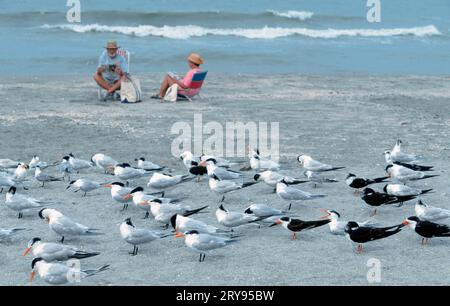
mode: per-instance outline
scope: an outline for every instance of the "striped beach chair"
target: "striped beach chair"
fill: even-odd
[[[125,59],[127,63],[128,67],[128,72],[130,72],[130,53],[128,50],[124,49],[120,49],[116,52]],[[98,86],[98,99],[102,101],[106,101],[106,89],[105,91],[102,87]],[[104,50],[102,56],[108,51]]]
[[[208,72],[209,71],[205,71],[203,72],[198,72],[194,74],[191,83],[190,87],[182,90],[183,93],[178,93],[178,99],[183,100],[187,100],[191,102],[194,97],[197,96],[201,98],[200,94],[200,90],[203,84],[205,79]]]

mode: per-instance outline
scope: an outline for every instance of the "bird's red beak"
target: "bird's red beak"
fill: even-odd
[[[103,184],[102,186],[104,187],[111,188],[112,188],[112,184]]]
[[[409,222],[406,220],[405,220],[401,223],[404,225],[409,225]]]
[[[180,232],[176,232],[175,237],[176,238],[181,238],[185,236],[184,234]]]
[[[30,252],[31,248],[29,247],[27,247],[24,252],[23,255],[24,256],[25,256]]]
[[[133,197],[132,194],[128,194],[124,196],[123,195],[123,200],[128,200]]]
[[[29,281],[32,282],[35,277],[36,273],[37,272],[33,271],[30,273]]]

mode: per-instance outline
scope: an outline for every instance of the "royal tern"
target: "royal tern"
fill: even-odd
[[[130,197],[125,198],[125,196],[129,194],[132,190],[132,188],[126,187],[123,183],[119,182],[112,182],[114,183],[105,184],[101,185],[104,187],[111,188],[111,195],[112,199],[122,204],[123,204],[123,206],[122,210],[126,210],[128,207],[128,203],[132,201],[132,198]]]
[[[299,219],[295,219],[288,217],[282,217],[278,219],[270,226],[275,226],[281,224],[283,228],[284,228],[292,232],[292,236],[291,239],[293,240],[297,238],[296,233],[305,230],[307,230],[322,226],[327,224],[331,222],[330,220],[322,220],[304,221]]]
[[[401,228],[405,225],[401,224],[388,227],[369,227],[359,226],[357,222],[351,221],[346,224],[345,231],[347,238],[356,243],[358,242],[357,253],[361,253],[363,250],[363,243],[369,242],[371,241],[385,238],[395,234],[401,231]]]
[[[174,176],[169,174],[156,172],[152,176],[147,184],[147,186],[155,190],[160,191],[164,191],[177,185],[183,182],[185,182],[194,178],[194,177],[186,175],[176,175]]]
[[[386,172],[389,176],[389,177],[398,181],[402,183],[405,183],[409,181],[413,181],[418,180],[425,179],[437,176],[439,175],[428,175],[423,172],[419,171],[415,171],[405,167],[399,165],[393,164],[395,165],[390,165],[386,166]]]
[[[114,169],[114,167],[119,163],[111,157],[102,153],[96,153],[98,154],[94,154],[91,158],[91,162],[97,166],[99,168],[104,170],[106,175],[108,172],[109,174],[113,173]]]
[[[346,167],[335,167],[331,165],[322,163],[318,161],[313,159],[311,156],[305,155],[298,155],[297,160],[300,164],[305,170],[309,170],[315,172],[332,171],[342,169]]]
[[[133,204],[137,207],[147,212],[146,213],[144,217],[144,218],[148,218],[149,217],[150,209],[150,205],[146,204],[150,201],[155,199],[159,199],[162,203],[166,204],[178,202],[181,199],[175,199],[160,197],[155,196],[155,194],[148,194],[144,193],[144,189],[141,187],[137,187],[132,190],[131,190],[129,194],[127,194],[122,198],[125,200],[132,198]]]
[[[178,214],[176,214],[171,217],[170,222],[173,228],[177,232],[181,232],[183,233],[188,231],[195,230],[200,233],[205,233],[214,235],[215,234],[221,234],[229,232],[218,228],[214,226],[206,224],[206,223],[195,219]]]
[[[421,220],[426,221],[436,221],[448,218],[450,218],[450,210],[445,209],[431,206],[427,205],[420,200],[416,203],[415,208],[415,213],[417,217]]]
[[[311,200],[324,197],[327,195],[316,194],[312,194],[308,192],[288,186],[288,183],[284,180],[281,181],[276,184],[276,192],[278,196],[282,199],[290,202],[288,208],[288,210],[290,210],[292,203],[298,201]]]
[[[242,177],[242,173],[233,170],[220,167],[217,166],[217,162],[214,158],[210,158],[202,162],[198,165],[201,166],[206,166],[208,176],[212,176],[215,175],[221,180],[230,180],[237,179]]]
[[[117,164],[114,168],[114,175],[118,178],[122,180],[126,181],[139,178],[143,176],[148,173],[146,170],[134,168],[129,164],[127,163],[120,163],[122,164]]]
[[[101,233],[95,231],[99,230],[97,229],[91,228],[81,224],[73,221],[55,209],[44,208],[39,211],[39,217],[47,221],[50,229],[62,237],[60,242],[63,243],[65,239],[65,236],[72,236],[95,235],[101,235]]]
[[[256,217],[256,216],[244,213],[232,211],[228,211],[223,205],[220,205],[216,212],[215,212],[218,223],[225,227],[230,228],[232,232],[234,228],[239,226],[256,222],[265,218],[263,217]]]
[[[223,202],[225,198],[225,194],[230,192],[248,187],[258,183],[254,181],[250,182],[238,183],[234,181],[226,180],[221,180],[215,175],[213,175],[209,180],[209,186],[212,191],[223,196],[220,202]]]
[[[71,181],[67,187],[65,188],[68,189],[71,187],[75,187],[77,189],[73,192],[83,191],[84,192],[83,196],[86,196],[87,192],[88,192],[92,191],[101,187],[101,184],[97,182],[91,180],[85,179],[78,179],[75,181]]]
[[[330,230],[331,233],[337,235],[345,235],[345,228],[348,222],[349,221],[340,221],[340,215],[337,211],[331,210],[325,210],[326,215],[321,218],[322,219],[328,219],[332,222],[328,223]],[[378,223],[371,219],[370,219],[363,222],[357,222],[359,226],[363,226],[370,227],[374,226]]]
[[[156,164],[146,160],[144,157],[140,157],[139,159],[135,159],[136,162],[137,160],[137,168],[148,171],[160,170],[165,168]]]
[[[5,203],[8,208],[17,212],[18,212],[18,217],[19,219],[23,217],[23,212],[32,209],[41,208],[43,203],[42,201],[17,193],[17,189],[13,185],[6,194],[6,198]]]
[[[35,237],[30,240],[27,244],[27,247],[22,255],[25,256],[31,251],[35,257],[39,257],[47,262],[60,261],[65,261],[71,259],[80,259],[87,258],[99,255],[101,253],[95,252],[88,252],[82,251],[73,246],[65,245],[56,243],[46,242],[42,242],[41,238]]]
[[[205,261],[206,253],[211,251],[225,246],[237,241],[233,239],[216,236],[204,233],[200,233],[196,230],[192,230],[184,233],[178,232],[176,233],[175,237],[179,238],[181,237],[185,237],[185,242],[186,246],[195,251],[200,253],[199,262]]]
[[[421,243],[423,245],[428,243],[428,239],[435,237],[450,237],[450,228],[449,226],[428,221],[421,221],[417,216],[412,216],[403,221],[402,225],[408,225],[412,229],[419,235],[423,237]]]
[[[120,228],[120,232],[121,236],[125,241],[134,246],[133,251],[129,253],[133,256],[137,255],[138,251],[138,246],[141,244],[148,243],[155,240],[163,238],[170,235],[162,233],[141,228],[136,228],[134,224],[132,223],[131,218],[127,218],[124,222],[121,223]]]
[[[35,174],[34,176],[36,180],[42,183],[42,186],[40,187],[44,187],[44,184],[47,182],[57,181],[61,181],[64,179],[62,178],[56,177],[49,175],[45,173],[41,170],[40,166],[36,166],[35,170]]]
[[[72,168],[79,173],[80,170],[93,167],[93,163],[90,161],[77,158],[71,153],[68,156],[68,161]],[[64,159],[66,158],[65,156]]]
[[[36,273],[46,282],[53,285],[59,285],[74,282],[78,282],[87,277],[92,276],[109,268],[109,265],[105,265],[101,267],[94,269],[84,270],[80,270],[67,264],[59,263],[48,263],[41,258],[34,258],[31,265],[32,271],[30,275],[30,282],[35,278]]]
[[[388,184],[383,187],[383,191],[388,194],[390,195],[399,196],[405,196],[416,195],[416,196],[425,194],[430,192],[434,189],[425,189],[423,190],[414,188],[401,184]]]

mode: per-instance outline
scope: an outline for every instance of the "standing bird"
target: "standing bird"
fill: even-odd
[[[83,196],[86,196],[87,192],[89,192],[97,189],[101,187],[101,184],[97,182],[91,180],[85,179],[78,179],[75,181],[71,181],[67,187],[65,188],[68,189],[73,186],[74,187],[77,189],[73,192],[83,191],[84,192]]]
[[[345,228],[348,222],[346,221],[340,221],[340,215],[337,211],[331,210],[325,210],[326,213],[327,214],[320,219],[328,219],[332,222],[328,223],[330,230],[331,233],[337,235],[345,235]],[[363,222],[357,222],[359,226],[364,226],[371,227],[377,224],[376,222],[370,219]]]
[[[313,159],[311,156],[305,155],[298,155],[297,160],[304,169],[307,170],[315,172],[333,171],[345,168],[346,167],[335,167],[331,165],[322,163],[318,161]]]
[[[402,162],[407,163],[416,161],[418,158],[418,156],[411,154],[409,154],[402,152],[401,147],[402,142],[401,140],[397,140],[395,145],[392,151],[385,151],[384,154],[386,162],[386,163],[391,164],[394,162]]]
[[[405,196],[416,195],[416,196],[428,193],[434,189],[425,189],[423,190],[414,188],[401,184],[388,184],[383,187],[383,191],[388,194],[390,195],[399,196]]]
[[[275,226],[280,224],[286,229],[293,233],[291,239],[294,240],[297,238],[296,233],[305,230],[307,230],[322,226],[327,224],[331,222],[330,220],[322,220],[304,221],[299,219],[295,219],[288,217],[282,217],[278,219],[270,226]]]
[[[72,167],[78,174],[80,170],[92,167],[95,165],[90,161],[77,158],[71,153],[68,156],[68,161],[71,167]],[[67,156],[63,158],[65,159]]]
[[[61,181],[64,179],[62,178],[56,177],[49,175],[45,173],[41,170],[40,166],[36,166],[35,171],[35,175],[34,175],[36,180],[42,183],[42,186],[40,187],[44,187],[44,184],[47,182],[57,181]]]
[[[446,225],[438,224],[433,222],[420,220],[417,216],[412,216],[403,221],[402,225],[407,225],[411,228],[418,234],[423,237],[421,243],[423,245],[428,243],[428,239],[435,237],[450,237],[450,227]]]
[[[64,241],[66,236],[73,236],[96,235],[101,235],[101,233],[96,232],[98,229],[91,228],[81,224],[73,221],[69,218],[65,216],[60,212],[54,209],[44,208],[39,211],[39,217],[47,221],[50,229],[62,237],[60,241],[62,244]]]
[[[425,179],[435,177],[439,175],[428,175],[423,172],[419,171],[415,171],[405,167],[399,165],[393,164],[395,165],[387,165],[385,169],[390,178],[394,179],[402,183],[406,183],[409,181],[413,181]]]
[[[377,192],[372,189],[367,187],[363,191],[361,195],[361,199],[368,205],[377,207],[382,205],[397,204],[403,205],[403,203],[416,198],[416,195],[401,196],[397,196],[391,195],[384,193]],[[372,216],[376,214],[377,210],[375,207],[374,213],[373,211]]]
[[[387,227],[378,228],[376,227],[366,227],[358,225],[358,222],[351,221],[346,224],[345,231],[347,238],[356,243],[358,242],[357,253],[361,253],[363,250],[363,243],[369,242],[375,240],[382,239],[393,235],[401,231],[401,229],[404,225],[403,224]]]
[[[60,261],[65,261],[71,259],[80,259],[87,258],[99,255],[101,253],[95,252],[88,252],[82,251],[73,246],[66,245],[55,243],[46,242],[42,242],[41,238],[35,237],[28,242],[27,247],[22,255],[25,256],[31,251],[35,257],[39,257],[47,262]]]
[[[146,160],[144,157],[140,157],[139,159],[135,159],[136,162],[137,160],[137,168],[142,169],[147,171],[162,170],[164,167],[158,165]]]
[[[225,194],[241,189],[251,186],[257,183],[256,181],[250,182],[238,183],[234,181],[226,180],[220,180],[217,176],[213,174],[213,175],[209,180],[209,188],[214,192],[222,196],[221,202],[225,201]]]
[[[357,177],[355,174],[349,173],[346,178],[346,184],[350,187],[357,190],[369,186],[367,185],[383,182],[389,177],[381,177],[373,179],[368,179],[360,177]]]
[[[195,251],[200,253],[199,262],[203,262],[206,256],[206,252],[210,252],[211,251],[225,246],[237,241],[237,240],[216,236],[204,233],[200,233],[196,230],[192,230],[184,233],[177,232],[175,236],[178,238],[185,237],[185,242],[186,246]]]
[[[188,231],[195,230],[200,233],[205,233],[214,235],[215,234],[221,234],[229,232],[224,230],[223,230],[211,225],[209,225],[204,222],[188,217],[178,214],[176,214],[171,217],[170,221],[171,225],[175,231],[175,232],[179,232],[183,233]]]
[[[417,217],[421,220],[426,221],[436,221],[448,218],[450,218],[450,210],[445,209],[436,207],[433,207],[426,204],[420,200],[416,203],[415,208],[415,213]]]
[[[19,219],[23,217],[23,212],[32,209],[41,208],[43,203],[42,201],[20,194],[16,192],[17,188],[13,186],[7,191],[6,196],[5,205],[10,209],[18,212],[18,217]]]
[[[38,257],[38,258],[33,259],[31,266],[32,267],[32,271],[30,275],[30,282],[35,278],[36,273],[47,283],[54,285],[59,285],[77,281],[96,274],[103,271],[108,270],[109,264],[95,269],[84,270],[80,270],[74,267],[72,267],[66,264],[58,263],[49,263]]]
[[[238,226],[256,222],[261,220],[265,217],[257,217],[249,214],[238,212],[229,211],[225,209],[223,205],[219,205],[221,206],[215,212],[218,223],[226,227],[231,228],[231,231],[233,231],[233,228]]]
[[[62,178],[63,182],[67,176],[69,182],[70,180],[70,174],[74,172],[75,171],[72,167],[69,162],[69,156],[64,156],[60,163],[59,164],[58,168],[59,172],[63,175]]]
[[[292,202],[302,201],[307,200],[311,200],[324,197],[327,195],[316,194],[312,194],[308,192],[288,186],[288,183],[284,180],[283,180],[276,184],[276,192],[279,197],[284,200],[289,201],[288,211],[289,210],[291,209]]]
[[[127,218],[124,222],[121,223],[120,228],[120,232],[121,236],[125,241],[133,246],[133,251],[129,253],[133,256],[138,255],[138,246],[142,244],[146,243],[169,236],[168,234],[164,234],[159,232],[152,231],[147,229],[140,228],[136,228],[134,224],[132,223],[131,218]]]
[[[111,188],[111,196],[113,200],[122,204],[123,204],[123,206],[122,211],[127,209],[128,208],[128,204],[132,201],[132,197],[126,197],[132,190],[132,188],[126,187],[123,183],[119,182],[112,182],[114,183],[105,184],[101,185],[104,187]]]
[[[104,170],[106,175],[108,173],[113,173],[114,169],[114,167],[119,163],[111,157],[101,153],[96,153],[98,154],[94,154],[91,158],[91,162],[97,166],[99,168]]]

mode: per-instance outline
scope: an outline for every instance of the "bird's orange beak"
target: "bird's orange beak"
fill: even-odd
[[[123,196],[123,200],[128,200],[133,197],[131,194],[126,194],[128,195]]]
[[[176,238],[181,238],[185,236],[184,234],[180,232],[176,232],[175,237]]]
[[[405,220],[401,223],[404,225],[409,225],[409,222],[406,220]]]
[[[30,252],[31,248],[29,247],[27,247],[24,252],[23,255],[24,256],[25,256]]]
[[[329,210],[323,209],[319,209],[325,213],[325,215],[321,217],[319,218],[321,219],[327,219],[331,214],[327,211]]]
[[[150,201],[142,201],[138,203],[140,204],[138,205],[144,206],[146,206],[150,205]]]
[[[104,187],[111,188],[112,188],[112,184],[103,184],[102,186]]]
[[[32,282],[35,277],[36,273],[37,272],[33,271],[30,273],[29,281]]]

